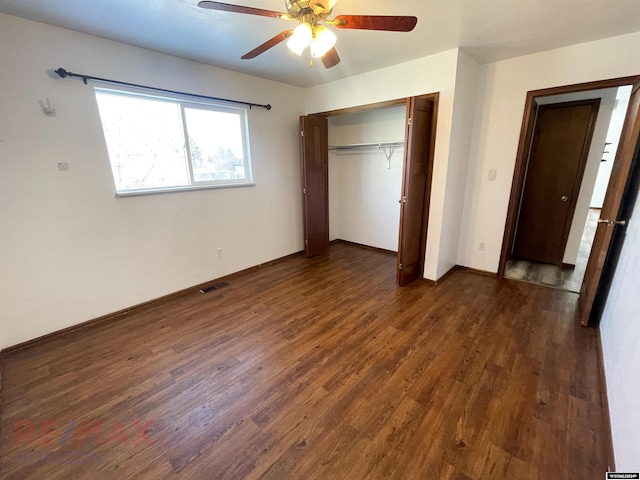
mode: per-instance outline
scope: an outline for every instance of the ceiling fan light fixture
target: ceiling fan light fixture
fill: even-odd
[[[315,30],[310,45],[310,50],[313,58],[321,58],[336,45],[336,35],[329,29],[322,25],[318,25]]]
[[[312,28],[310,24],[306,22],[301,22],[295,29],[293,33],[287,42],[287,47],[293,52],[299,56],[301,55],[305,48],[311,44],[313,37],[313,33]]]

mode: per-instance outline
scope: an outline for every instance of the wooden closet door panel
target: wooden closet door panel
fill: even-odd
[[[434,99],[430,96],[423,97],[412,97],[409,101],[407,112],[407,129],[401,204],[397,280],[398,285],[404,286],[423,276],[427,220],[429,203],[431,171],[432,166],[433,132],[432,124],[434,112]]]
[[[329,247],[328,167],[328,123],[326,117],[316,116],[304,116],[300,118],[301,133],[303,201],[305,247],[305,256],[310,257],[327,252]]]

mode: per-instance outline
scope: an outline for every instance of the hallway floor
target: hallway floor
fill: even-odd
[[[594,238],[600,211],[596,209],[590,209],[587,218],[576,262],[575,268],[565,267],[559,267],[555,265],[539,263],[527,260],[514,259],[507,262],[505,273],[505,278],[557,288],[578,293],[580,289]]]

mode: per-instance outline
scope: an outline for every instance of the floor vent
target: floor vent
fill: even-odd
[[[229,286],[230,284],[226,282],[222,282],[205,288],[200,290],[201,293],[204,294],[208,293],[212,291],[216,290]]]

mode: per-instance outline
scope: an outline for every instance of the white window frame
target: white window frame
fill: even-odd
[[[144,188],[121,190],[117,190],[117,183],[111,163],[111,159],[109,157],[110,166],[117,198],[122,197],[184,191],[238,187],[254,186],[249,143],[248,108],[236,107],[215,103],[187,99],[177,96],[173,97],[154,95],[135,91],[98,87],[94,87],[94,95],[98,92],[120,96],[143,98],[175,104],[179,106],[181,120],[184,154],[189,184],[176,186],[148,187]],[[188,138],[188,129],[185,109],[194,109],[235,114],[240,117],[241,133],[245,179],[234,179],[199,181],[195,181],[191,150]],[[108,141],[105,134],[105,147]]]

